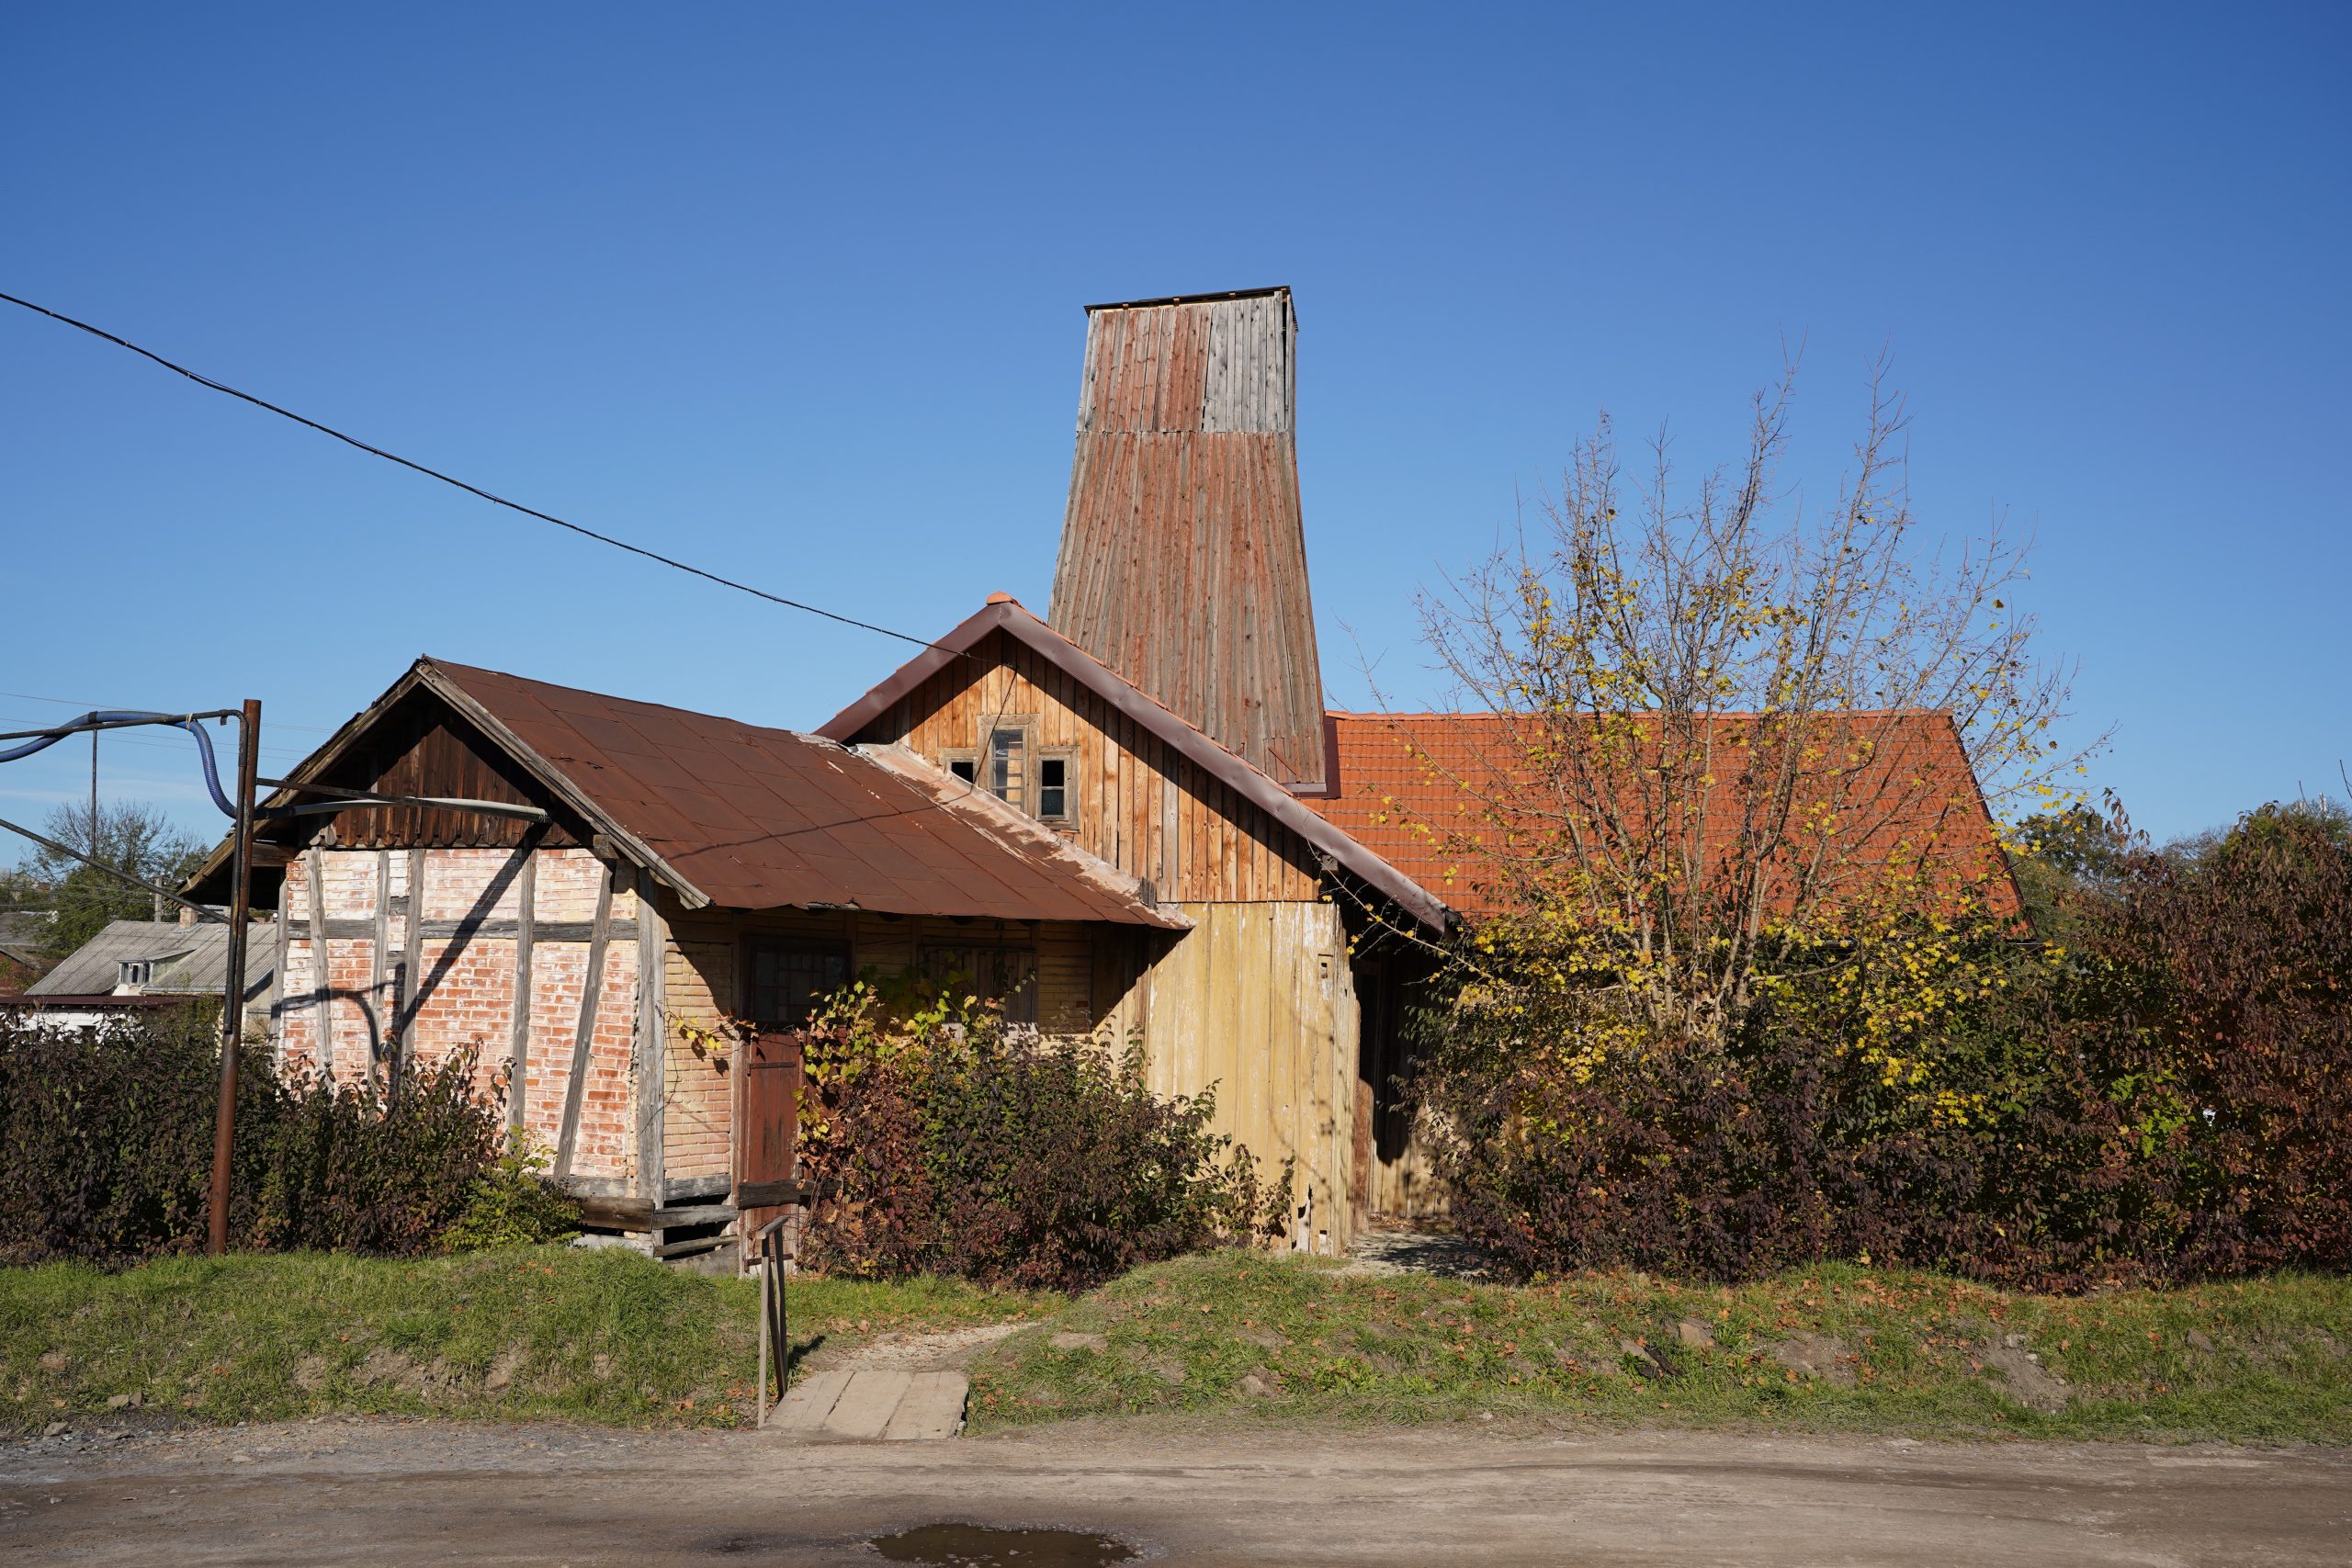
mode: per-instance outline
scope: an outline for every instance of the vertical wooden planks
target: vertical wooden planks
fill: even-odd
[[[1298,502],[1292,369],[1296,323],[1286,293],[1102,309],[1091,312],[1070,484],[1048,616],[1056,627],[1222,743],[1287,783],[1320,780],[1321,691]]]

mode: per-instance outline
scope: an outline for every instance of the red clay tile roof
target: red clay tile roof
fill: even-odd
[[[1464,914],[1492,913],[1497,900],[1481,886],[1494,863],[1477,847],[1496,832],[1478,802],[1520,794],[1540,801],[1540,792],[1527,789],[1528,764],[1500,719],[1488,714],[1416,713],[1396,715],[1334,713],[1327,715],[1328,740],[1337,771],[1328,795],[1302,797],[1306,805]],[[1860,836],[1838,850],[1847,863],[1868,867],[1894,853],[1920,854],[1937,872],[1980,884],[1980,894],[1996,915],[2014,915],[2019,904],[1981,792],[1950,716],[1938,711],[1858,715],[1877,740],[1871,766],[1846,793],[1846,818]],[[1710,836],[1736,831],[1731,791],[1724,791],[1724,806],[1711,812]]]

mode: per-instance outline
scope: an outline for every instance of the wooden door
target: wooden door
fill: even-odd
[[[787,1207],[786,1191],[796,1176],[798,1101],[803,1083],[805,1033],[797,1030],[761,1029],[752,1035],[741,1053],[735,1125],[735,1202],[739,1212],[739,1234],[748,1239]]]

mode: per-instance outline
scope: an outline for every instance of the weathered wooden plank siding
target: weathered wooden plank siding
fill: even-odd
[[[1194,1094],[1216,1086],[1217,1128],[1249,1147],[1269,1179],[1277,1175],[1285,1158],[1296,1158],[1295,1243],[1321,1251],[1343,1250],[1353,1234],[1356,1220],[1348,1199],[1352,1160],[1357,1012],[1339,909],[1320,901],[1186,904],[1183,911],[1197,922],[1139,979],[1140,1016],[1150,1086],[1160,1095]]]
[[[1442,1217],[1447,1213],[1446,1198],[1427,1143],[1417,1131],[1408,1135],[1405,1149],[1393,1158],[1374,1155],[1368,1194],[1368,1212],[1396,1219],[1427,1219]]]
[[[986,731],[999,725],[1028,725],[1037,750],[1071,752],[1077,822],[1063,835],[1124,872],[1150,882],[1162,901],[1307,901],[1318,897],[1319,874],[1303,847],[1260,811],[1014,640],[1000,633],[923,683],[860,733],[861,741],[904,744],[944,768],[946,752],[983,745]]]
[[[1285,290],[1232,298],[1097,307],[1091,310],[1068,506],[1047,618],[1058,630],[1234,751],[1286,783],[1320,781],[1322,692],[1307,579],[1295,457],[1295,316]]]

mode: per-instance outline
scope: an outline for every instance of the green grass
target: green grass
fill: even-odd
[[[1523,1288],[1468,1285],[1419,1275],[1363,1276],[1317,1260],[1225,1253],[1147,1268],[1076,1302],[929,1280],[884,1284],[800,1278],[792,1286],[794,1339],[841,1348],[877,1334],[1031,1321],[976,1364],[971,1422],[981,1430],[1069,1417],[1154,1414],[1216,1421],[1634,1423],[1932,1436],[2352,1442],[2352,1280],[2296,1275],[2168,1292],[2112,1292],[2079,1299],[2013,1295],[1922,1274],[1827,1266],[1733,1290],[1678,1287],[1626,1274]],[[408,1261],[306,1254],[168,1260],[114,1273],[68,1264],[0,1270],[0,1428],[105,1416],[109,1396],[138,1394],[143,1411],[212,1422],[291,1418],[334,1412],[499,1419],[562,1418],[628,1426],[731,1426],[748,1422],[756,1360],[751,1283],[675,1271],[629,1253],[546,1247]],[[1811,1335],[1831,1375],[1792,1374],[1772,1351]],[[1999,1373],[2000,1362],[2060,1377],[2036,1408]],[[1704,1327],[1713,1346],[1685,1344],[1682,1323]]]
[[[1826,1265],[1739,1289],[1680,1288],[1626,1274],[1523,1288],[1466,1285],[1422,1276],[1365,1276],[1315,1261],[1224,1253],[1141,1269],[997,1348],[976,1371],[972,1421],[977,1429],[1083,1416],[1159,1413],[1252,1420],[1570,1420],[1964,1437],[2352,1441],[2352,1280],[2292,1276],[2169,1292],[2113,1292],[2078,1299],[2013,1295],[1933,1276]],[[1773,1348],[1804,1335],[1827,1339],[1828,1376],[1794,1371],[1773,1358]],[[2006,1360],[2030,1381],[2044,1369],[2064,1380],[2020,1399],[1997,1367]],[[1054,1344],[1055,1332],[1099,1335],[1102,1343]],[[1685,1343],[1683,1322],[1704,1328],[1713,1347]]]
[[[71,1264],[0,1269],[0,1427],[36,1429],[50,1421],[106,1412],[111,1395],[138,1395],[141,1409],[218,1422],[293,1418],[329,1411],[513,1419],[563,1418],[630,1426],[734,1425],[748,1420],[757,1363],[752,1283],[677,1271],[626,1251],[537,1247],[407,1261],[311,1254],[170,1259],[115,1273]],[[889,1283],[797,1280],[790,1294],[793,1337],[804,1348],[819,1334],[836,1345],[890,1331],[941,1329],[1048,1313],[1054,1299],[994,1292],[946,1280]]]

